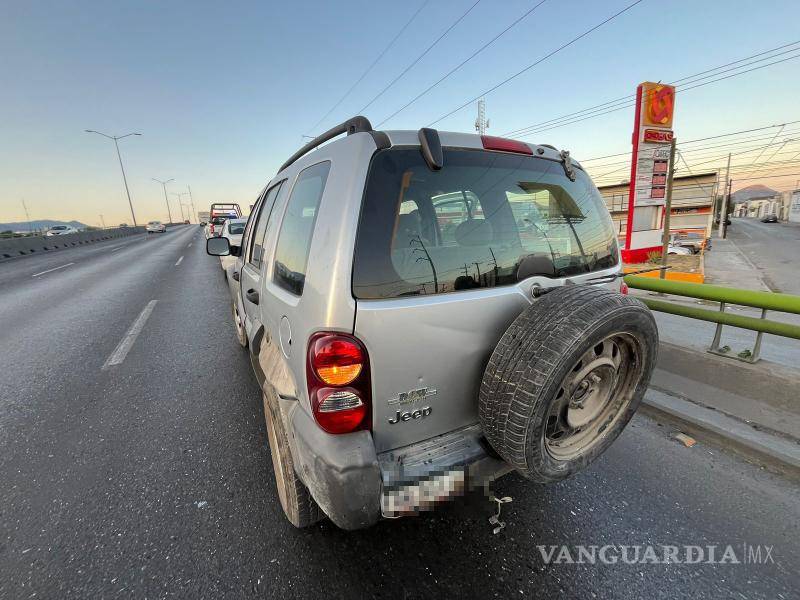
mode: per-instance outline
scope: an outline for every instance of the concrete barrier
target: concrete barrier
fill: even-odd
[[[58,236],[38,236],[14,238],[0,238],[0,261],[8,260],[34,254],[46,253],[117,238],[121,238],[144,233],[144,227],[126,227],[87,231]]]

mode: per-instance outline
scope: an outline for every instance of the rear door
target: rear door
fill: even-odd
[[[484,369],[493,350],[510,323],[532,302],[531,287],[561,285],[567,276],[576,282],[618,270],[617,246],[609,214],[595,186],[582,171],[572,183],[559,162],[526,155],[472,150],[445,150],[445,166],[439,171],[429,170],[418,149],[395,148],[379,152],[372,161],[357,237],[353,270],[353,294],[358,299],[354,334],[365,343],[369,353],[373,390],[373,436],[379,452],[411,444],[475,423],[478,419],[478,392]]]

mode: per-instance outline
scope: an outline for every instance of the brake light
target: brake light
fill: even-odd
[[[369,416],[371,404],[371,385],[367,352],[362,343],[355,337],[347,334],[327,332],[313,334],[309,341],[307,360],[307,382],[312,411],[317,424],[326,432],[334,434],[346,433],[369,428]]]
[[[620,293],[623,295],[628,295],[629,291],[629,288],[627,284],[623,281],[622,280],[620,287]]]
[[[482,135],[481,138],[484,150],[492,150],[510,152],[533,155],[532,149],[525,143],[515,140],[492,136]]]
[[[318,377],[326,384],[336,386],[350,384],[360,373],[363,366],[363,356],[360,346],[350,340],[332,337],[318,339],[315,344],[313,366]]]

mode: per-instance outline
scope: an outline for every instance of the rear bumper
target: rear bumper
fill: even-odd
[[[385,517],[394,518],[434,510],[439,503],[463,495],[466,491],[482,487],[513,470],[508,464],[498,457],[493,456],[478,424],[476,424],[412,445],[384,453],[378,456],[382,477],[381,513]]]
[[[409,446],[377,455],[370,432],[363,431],[345,435],[330,435],[321,430],[307,413],[294,404],[289,413],[290,443],[297,473],[321,508],[336,525],[344,529],[358,529],[372,525],[383,517],[393,518],[435,509],[440,502],[461,495],[467,490],[479,487],[509,472],[511,468],[507,463],[490,455],[477,424]]]

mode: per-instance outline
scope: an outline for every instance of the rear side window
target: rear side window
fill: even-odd
[[[312,237],[320,202],[330,169],[330,162],[323,162],[305,169],[299,174],[291,193],[280,230],[275,255],[273,278],[277,285],[296,295],[302,295]]]
[[[229,233],[233,235],[241,235],[244,231],[245,223],[229,223]]]
[[[278,193],[282,184],[282,182],[275,185],[267,191],[263,199],[253,234],[249,262],[255,269],[260,269],[261,264],[264,257],[264,235],[272,208]]]
[[[353,293],[356,298],[374,299],[434,294],[514,284],[530,276],[558,278],[609,268],[618,264],[618,250],[611,219],[597,188],[583,171],[576,168],[576,181],[569,181],[560,162],[527,155],[460,149],[444,149],[444,168],[434,172],[426,166],[418,149],[392,148],[375,154],[370,168],[358,230],[353,269]]]

